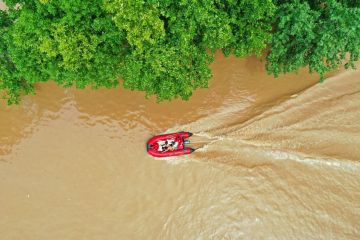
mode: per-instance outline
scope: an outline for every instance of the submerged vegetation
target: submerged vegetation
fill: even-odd
[[[206,87],[211,76],[209,65],[214,59],[215,50],[221,49],[226,56],[231,55],[242,57],[253,55],[261,56],[264,49],[268,49],[266,66],[268,73],[277,76],[281,73],[293,72],[307,65],[311,72],[317,72],[322,79],[325,73],[341,66],[354,67],[354,61],[359,60],[360,38],[360,0],[294,0],[290,1],[272,0],[100,0],[87,1],[72,0],[6,0],[7,10],[0,11],[0,87],[9,104],[18,103],[22,94],[34,93],[34,84],[51,80],[62,86],[68,87],[74,85],[79,88],[90,86],[94,88],[104,87],[111,88],[117,86],[121,77],[124,88],[145,91],[147,96],[156,95],[159,101],[177,98],[188,99],[196,88]]]

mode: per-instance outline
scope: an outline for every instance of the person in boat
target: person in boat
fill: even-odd
[[[174,142],[169,142],[166,140],[164,145],[162,147],[162,152],[173,151],[177,149],[175,145],[174,146]]]

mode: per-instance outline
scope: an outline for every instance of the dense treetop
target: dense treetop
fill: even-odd
[[[324,73],[335,69],[340,65],[344,64],[346,69],[350,66],[354,68],[354,61],[359,60],[360,40],[360,0],[340,1],[331,0],[321,1],[298,1],[279,1],[277,11],[274,17],[274,30],[272,38],[270,42],[270,52],[267,58],[267,70],[276,76],[280,73],[292,72],[304,66],[309,66],[310,72],[318,72],[323,79]]]
[[[94,88],[103,87],[111,88],[117,86],[121,77],[124,88],[145,91],[148,96],[156,94],[158,101],[176,98],[188,99],[195,88],[206,87],[211,76],[209,65],[214,59],[214,51],[221,48],[225,55],[244,57],[255,54],[260,56],[267,47],[267,71],[276,76],[280,73],[296,71],[301,67],[309,66],[310,71],[318,72],[322,78],[323,74],[342,65],[354,67],[353,62],[359,59],[360,37],[360,0],[322,0],[306,1],[296,0],[290,1],[272,0],[95,0],[91,1],[69,0],[6,0],[8,10],[0,11],[0,87],[9,103],[17,103],[21,95],[33,92],[35,83],[51,80],[66,87],[74,85],[79,88],[90,86]]]

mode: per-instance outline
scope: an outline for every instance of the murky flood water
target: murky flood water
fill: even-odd
[[[348,71],[329,78],[322,84],[315,84],[318,76],[310,76],[303,71],[276,79],[266,75],[262,62],[254,58],[241,59],[224,58],[219,53],[212,67],[214,76],[208,89],[196,91],[189,102],[176,101],[156,104],[154,99],[145,100],[143,93],[126,91],[121,89],[92,91],[59,88],[52,83],[38,85],[38,95],[25,97],[20,106],[7,107],[3,104],[0,111],[0,225],[1,239],[176,239],[360,239],[360,71]],[[197,134],[192,139],[200,148],[193,155],[157,160],[146,154],[145,142],[152,135],[179,130],[188,130]]]

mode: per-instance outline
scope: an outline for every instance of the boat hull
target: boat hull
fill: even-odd
[[[193,134],[189,132],[177,132],[179,133],[174,133],[159,135],[155,136],[148,140],[146,147],[149,154],[155,157],[166,157],[183,155],[193,153],[194,149],[185,146],[185,139],[189,138]],[[162,151],[161,150],[161,144],[165,142],[170,141],[174,143],[177,147],[176,146],[176,150]]]

